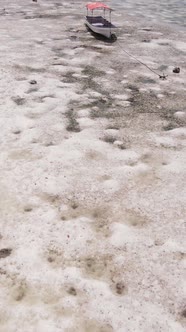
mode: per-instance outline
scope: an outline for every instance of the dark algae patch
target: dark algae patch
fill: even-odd
[[[8,248],[4,248],[0,250],[0,259],[8,257],[11,253],[12,251],[12,249]]]
[[[79,132],[81,131],[80,126],[77,120],[76,119],[76,115],[74,110],[72,109],[71,109],[66,112],[67,123],[66,130],[72,132]]]

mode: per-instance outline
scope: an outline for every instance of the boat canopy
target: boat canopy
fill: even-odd
[[[86,8],[90,10],[101,9],[112,11],[112,9],[108,6],[100,2],[93,2],[95,3],[90,3],[86,5]]]

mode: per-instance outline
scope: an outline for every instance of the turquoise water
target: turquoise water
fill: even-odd
[[[127,14],[130,15],[141,18],[146,18],[147,22],[151,22],[149,21],[164,23],[175,24],[186,27],[186,0],[112,0],[111,3],[113,8],[118,9],[122,6],[122,9],[126,10]]]

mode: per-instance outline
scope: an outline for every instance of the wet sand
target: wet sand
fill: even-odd
[[[147,24],[121,11],[113,13],[113,22],[119,25],[117,42],[111,43],[96,39],[85,29],[83,16],[85,1],[45,1],[31,2],[7,0],[5,10],[0,12],[1,29],[0,72],[1,147],[0,164],[1,169],[0,190],[1,227],[0,232],[0,332],[76,332],[158,332],[162,331],[181,332],[185,331],[186,315],[184,269],[186,257],[185,238],[185,209],[186,194],[185,187],[186,155],[185,151],[186,127],[186,67],[185,62],[186,46],[185,31],[163,24]],[[122,47],[156,71],[168,75],[167,80],[162,80],[134,59],[129,58],[123,51]],[[172,73],[176,65],[182,69],[179,74]],[[5,7],[4,2],[0,0],[1,9]]]

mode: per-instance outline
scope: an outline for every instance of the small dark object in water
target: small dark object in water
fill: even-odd
[[[73,35],[71,36],[70,37],[71,40],[76,40],[77,38],[78,37]]]
[[[159,78],[163,80],[167,80],[166,79],[168,75],[162,74],[164,75],[159,75]]]
[[[116,285],[116,293],[120,295],[124,292],[125,286],[122,282],[118,282]]]
[[[151,41],[149,39],[146,39],[142,40],[142,42],[149,43]]]
[[[35,80],[31,80],[29,83],[33,85],[38,83],[37,82],[36,80]]]
[[[182,311],[181,316],[185,318],[186,318],[186,308]]]
[[[13,250],[8,248],[4,248],[0,250],[0,259],[3,258],[5,258],[11,254],[12,251]]]
[[[37,0],[32,0],[33,2],[37,2]]]
[[[69,294],[75,296],[77,295],[76,289],[74,287],[70,287],[70,289],[68,291]]]
[[[178,67],[176,67],[173,69],[173,73],[180,73],[180,68]]]

